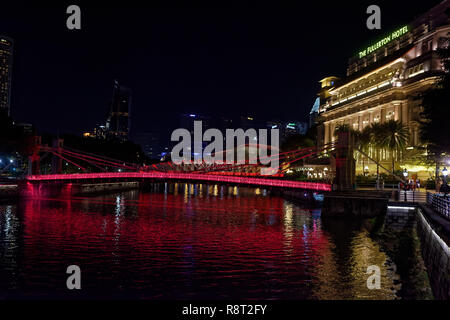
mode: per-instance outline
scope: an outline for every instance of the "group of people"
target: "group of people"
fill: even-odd
[[[420,183],[420,179],[415,179],[417,180],[411,179],[409,179],[405,182],[407,183],[401,182],[399,184],[399,189],[402,190],[411,190],[420,189],[421,185]]]

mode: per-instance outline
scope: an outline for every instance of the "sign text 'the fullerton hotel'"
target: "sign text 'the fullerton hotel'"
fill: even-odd
[[[372,45],[367,47],[365,50],[359,52],[359,58],[361,58],[373,52],[395,39],[403,35],[408,32],[408,26],[404,26],[399,29],[393,32],[389,35]]]

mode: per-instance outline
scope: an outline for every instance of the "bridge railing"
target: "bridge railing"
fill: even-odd
[[[447,219],[450,220],[450,199],[448,196],[436,193],[427,192],[427,202],[434,210]]]
[[[307,182],[276,179],[249,177],[212,175],[191,173],[178,173],[170,172],[166,173],[160,172],[117,172],[113,173],[110,172],[106,173],[91,173],[69,174],[37,175],[27,177],[28,181],[58,181],[97,179],[127,179],[134,178],[143,179],[147,178],[154,179],[168,179],[183,180],[220,182],[229,183],[235,183],[253,185],[293,188],[308,189],[320,191],[331,191],[331,185],[324,183]]]

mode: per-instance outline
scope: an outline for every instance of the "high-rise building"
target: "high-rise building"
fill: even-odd
[[[320,102],[320,97],[317,97],[310,112],[309,119],[309,126],[311,127],[316,124],[316,120],[318,116],[319,112]]]
[[[10,116],[11,92],[12,65],[13,59],[13,43],[12,39],[4,36],[0,36],[0,110],[4,110]]]
[[[160,145],[160,136],[159,132],[141,132],[133,134],[133,141],[137,144],[141,146],[142,150],[147,157],[154,159],[160,158],[163,151]]]
[[[260,126],[257,122],[253,116],[240,116],[239,121],[239,128],[242,128],[243,130],[252,129],[250,128],[254,129],[260,127]]]
[[[114,83],[112,100],[111,104],[110,113],[106,124],[106,128],[107,134],[109,138],[115,138],[124,141],[129,139],[130,125],[130,112],[132,95],[130,89],[120,85],[120,84],[116,79]]]
[[[182,128],[186,129],[191,132],[192,137],[194,134],[194,121],[202,121],[202,128],[203,132],[212,127],[212,117],[208,115],[199,114],[195,114],[191,113],[192,114],[180,114],[179,117],[179,127]]]
[[[202,135],[208,129],[213,127],[212,121],[212,117],[207,115],[197,114],[191,113],[193,114],[179,114],[179,127],[188,130],[190,133],[192,138],[190,151],[194,157],[202,156],[195,151],[202,151],[209,143],[202,140],[202,136],[196,137],[194,133],[194,122],[199,121],[203,122],[201,126],[202,131]],[[195,140],[196,138],[201,140]],[[176,144],[173,141],[172,144]]]

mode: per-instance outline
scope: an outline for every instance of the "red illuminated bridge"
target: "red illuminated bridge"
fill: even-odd
[[[219,175],[213,175],[197,173],[187,173],[159,172],[154,171],[152,172],[118,172],[96,173],[64,174],[34,175],[27,178],[30,181],[61,181],[65,182],[78,181],[95,181],[102,180],[106,181],[114,179],[153,179],[172,180],[199,181],[223,183],[240,184],[259,186],[290,188],[305,189],[321,191],[331,191],[331,184],[307,182],[251,177],[246,177]]]
[[[261,165],[248,161],[244,163],[191,163],[178,165],[171,162],[165,162],[144,166],[77,150],[59,145],[55,147],[39,146],[30,158],[32,172],[26,179],[30,182],[58,182],[69,183],[73,182],[94,183],[101,183],[122,180],[130,181],[159,180],[168,181],[205,182],[248,185],[252,186],[306,189],[317,191],[331,191],[331,184],[324,183],[284,180],[284,172],[289,168],[291,164],[302,159],[316,157],[325,151],[334,147],[331,143],[320,147],[312,147],[279,153],[279,150],[271,150],[271,155],[266,158],[278,157],[280,165],[272,171],[276,174],[269,176],[261,174]],[[44,152],[52,155],[52,174],[40,174],[39,155]],[[62,160],[75,166],[83,173],[65,174],[61,173]],[[103,172],[91,172],[97,170]]]

